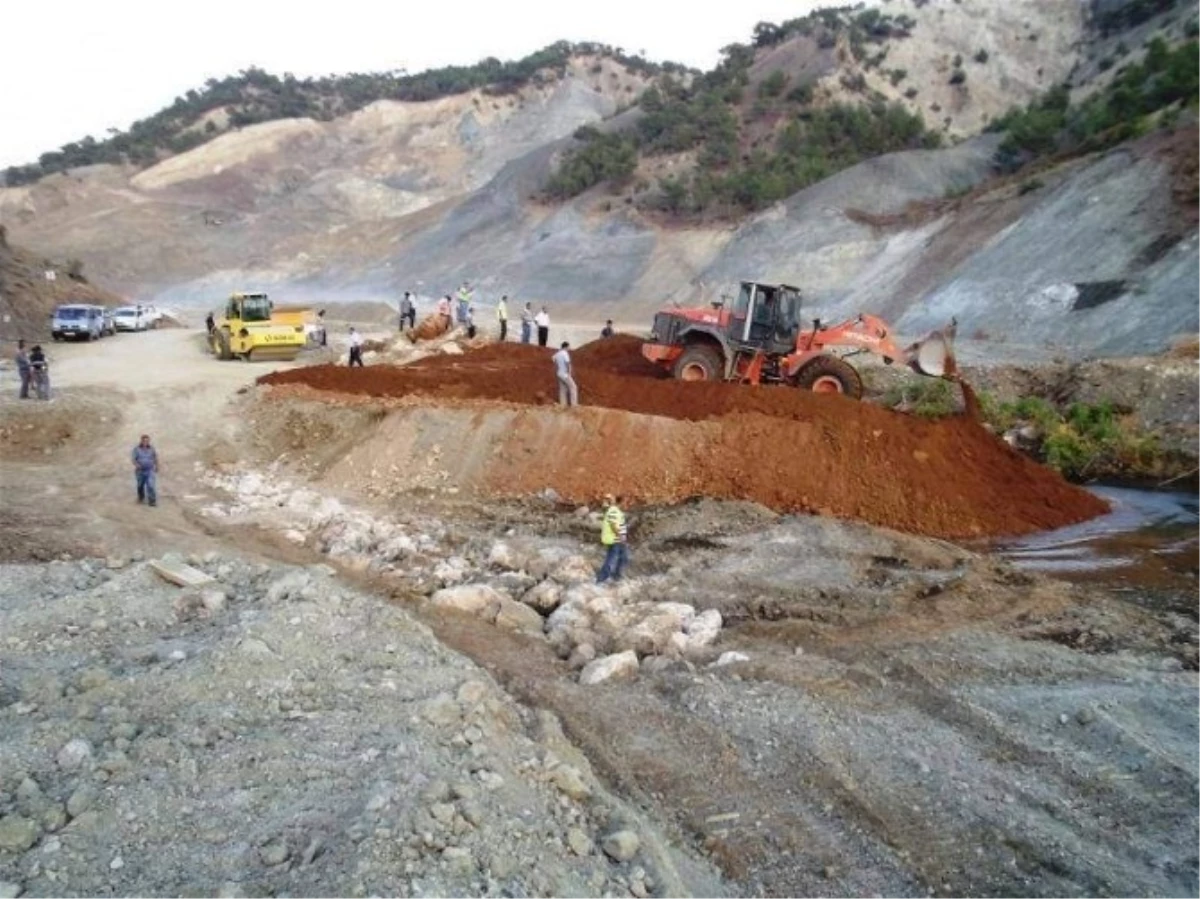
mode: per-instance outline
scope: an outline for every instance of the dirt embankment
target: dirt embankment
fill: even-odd
[[[658,501],[701,495],[752,500],[782,511],[809,512],[856,519],[909,532],[949,538],[1028,533],[1084,520],[1105,511],[1105,503],[1014,451],[966,417],[924,421],[867,404],[802,391],[721,384],[685,384],[664,378],[640,356],[638,340],[626,337],[585,345],[574,356],[582,403],[589,406],[678,420],[689,425],[636,420],[586,408],[568,418],[546,410],[536,415],[507,412],[504,429],[487,429],[488,451],[471,447],[480,465],[495,473],[496,488],[552,488],[572,499],[588,501],[611,489],[640,501],[651,496]],[[324,365],[275,373],[259,380],[269,385],[304,385],[325,392],[384,398],[414,396],[437,402],[489,400],[528,405],[550,404],[555,387],[547,351],[513,344],[494,344],[460,356],[431,357],[403,367],[380,366],[359,370]]]
[[[49,336],[49,318],[57,305],[69,303],[88,303],[113,307],[124,303],[121,297],[87,282],[82,274],[82,266],[76,262],[65,262],[46,259],[8,243],[5,228],[0,224],[0,319],[3,323],[0,339],[7,340],[44,338]],[[46,272],[54,272],[54,281],[47,280]]]

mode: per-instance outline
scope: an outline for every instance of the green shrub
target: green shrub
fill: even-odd
[[[565,157],[547,183],[546,190],[550,196],[562,199],[573,197],[602,182],[620,182],[630,177],[637,167],[637,149],[633,140],[621,134],[604,134],[593,128],[584,127],[578,130],[575,136],[584,141],[584,146],[568,152]]]
[[[764,97],[777,97],[781,96],[788,82],[788,76],[781,70],[778,69],[773,71],[760,82],[758,89],[759,96]]]

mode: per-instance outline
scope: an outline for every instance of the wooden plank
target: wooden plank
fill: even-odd
[[[173,563],[162,560],[152,560],[148,564],[160,577],[173,584],[183,587],[198,587],[213,583],[215,579],[202,571],[182,563]]]

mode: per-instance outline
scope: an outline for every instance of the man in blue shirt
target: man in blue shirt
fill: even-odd
[[[156,450],[151,444],[149,435],[142,435],[139,444],[132,450],[132,461],[135,471],[138,503],[145,501],[152,507],[156,506],[156,474],[158,470],[158,462]]]

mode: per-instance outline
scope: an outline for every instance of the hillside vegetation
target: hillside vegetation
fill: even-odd
[[[640,160],[688,152],[694,161],[683,173],[663,177],[644,203],[675,213],[736,213],[758,210],[866,158],[898,150],[935,147],[941,143],[940,135],[927,129],[920,116],[853,83],[847,86],[861,91],[860,102],[820,102],[815,90],[816,73],[794,81],[779,67],[756,80],[755,65],[762,54],[798,35],[811,40],[816,53],[841,48],[867,67],[879,65],[886,56],[884,41],[907,38],[916,23],[911,17],[859,6],[826,9],[778,24],[764,22],[755,27],[752,44],[733,44],[722,49],[722,60],[714,70],[686,81],[668,74],[640,97],[637,124],[618,135],[587,127],[574,135],[582,144],[567,153],[545,189],[551,198],[567,199],[605,181],[619,186],[633,178]]]
[[[1103,149],[1142,134],[1155,127],[1174,124],[1183,109],[1196,106],[1200,90],[1200,48],[1194,38],[1172,49],[1161,37],[1154,37],[1147,44],[1143,61],[1122,67],[1104,89],[1081,103],[1073,104],[1067,86],[1059,86],[1024,109],[1015,109],[995,123],[992,130],[1003,132],[1005,136],[997,154],[997,163],[1004,171],[1012,171],[1040,157]]]
[[[509,95],[529,83],[560,76],[574,57],[591,56],[611,58],[632,71],[648,74],[664,72],[685,73],[684,67],[671,63],[655,63],[606,45],[560,41],[521,59],[504,62],[491,57],[471,66],[449,66],[414,74],[401,72],[355,73],[314,78],[279,77],[254,67],[222,79],[209,79],[203,88],[190,90],[168,107],[133,124],[128,131],[110,130],[110,136],[100,141],[90,136],[42,154],[35,163],[5,169],[2,183],[12,186],[30,183],[48,174],[97,163],[129,164],[144,167],[194,148],[230,130],[267,121],[305,117],[327,122],[382,99],[422,102],[479,89],[492,96]]]

